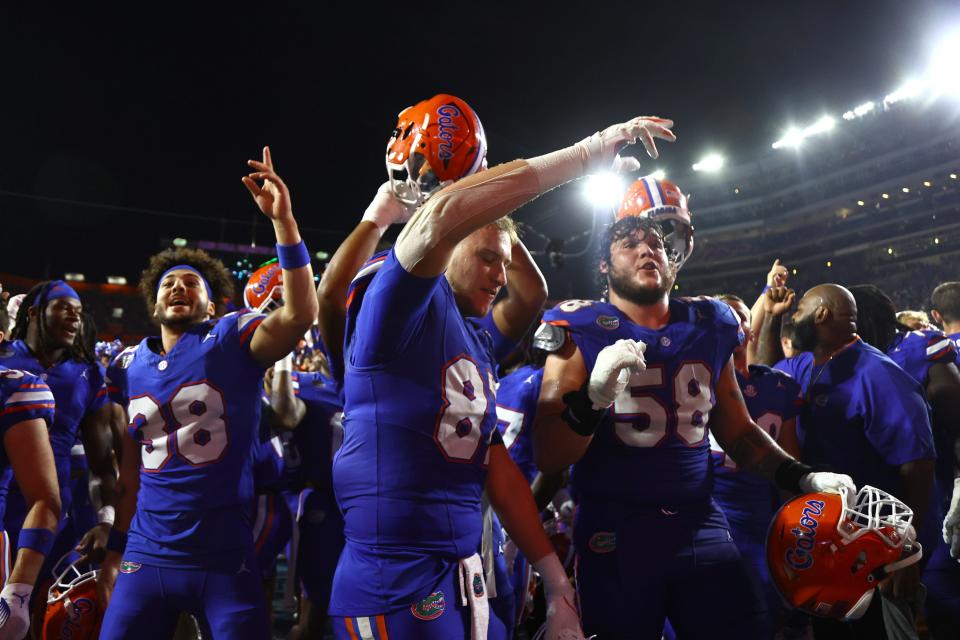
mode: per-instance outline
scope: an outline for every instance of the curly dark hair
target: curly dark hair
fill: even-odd
[[[661,229],[648,219],[635,216],[627,216],[606,226],[600,241],[598,260],[597,281],[603,299],[608,299],[608,284],[607,275],[599,270],[599,266],[604,263],[609,264],[611,260],[611,245],[625,238],[638,230],[642,230],[646,233],[653,232],[661,235]]]
[[[857,306],[857,332],[864,341],[874,347],[884,352],[890,347],[898,330],[911,330],[897,321],[896,316],[896,307],[890,296],[874,285],[866,284],[853,286],[848,288],[853,295]]]
[[[10,340],[26,340],[30,319],[28,310],[32,307],[37,307],[38,331],[39,340],[41,345],[46,344],[47,340],[44,314],[49,301],[48,297],[52,288],[57,281],[45,281],[37,284],[26,293],[17,313],[14,326],[10,334]],[[92,350],[88,349],[82,335],[78,335],[74,340],[73,344],[67,351],[70,358],[84,362],[92,363],[96,360]],[[83,318],[81,324],[81,330],[83,325]],[[82,319],[86,314],[82,314]]]
[[[211,291],[211,300],[216,304],[218,316],[222,311],[224,300],[232,298],[234,294],[234,284],[231,275],[221,261],[211,256],[203,250],[191,248],[170,248],[152,256],[147,268],[142,272],[138,287],[146,303],[148,314],[153,318],[159,281],[164,272],[174,266],[181,264],[190,265],[199,271],[209,284]]]

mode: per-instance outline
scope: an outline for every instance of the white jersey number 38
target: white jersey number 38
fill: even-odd
[[[196,466],[220,461],[228,443],[225,418],[225,404],[221,391],[206,382],[197,382],[180,387],[166,404],[168,419],[161,410],[160,404],[150,396],[140,396],[131,399],[128,406],[131,427],[139,431],[143,469],[148,472],[160,470],[172,456],[171,440],[176,439],[176,454],[190,464]]]

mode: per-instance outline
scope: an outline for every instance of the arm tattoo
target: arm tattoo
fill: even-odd
[[[772,482],[777,468],[789,457],[766,432],[756,425],[752,425],[751,429],[740,438],[725,448],[728,454],[741,468],[758,474],[768,479]]]

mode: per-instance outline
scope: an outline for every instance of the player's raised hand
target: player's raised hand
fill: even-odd
[[[619,153],[625,146],[634,144],[639,140],[644,146],[649,156],[656,159],[659,155],[655,142],[655,137],[670,142],[676,141],[676,137],[671,130],[673,124],[672,120],[651,116],[641,116],[622,123],[616,124],[598,132],[578,143],[584,158],[585,174],[603,171],[627,172],[639,169],[640,165],[639,161],[631,157],[620,157]]]
[[[250,192],[261,211],[272,220],[277,220],[285,218],[292,218],[292,206],[289,191],[285,184],[275,172],[269,147],[265,146],[263,150],[263,161],[250,160],[246,162],[254,171],[241,179]],[[262,185],[257,182],[262,180]]]
[[[765,312],[773,316],[780,316],[787,312],[793,305],[795,298],[795,292],[791,289],[784,287],[776,287],[768,289],[764,295],[763,306]]]
[[[381,235],[391,225],[408,221],[413,212],[404,205],[394,194],[389,180],[380,186],[377,192],[364,214],[362,220],[373,222],[380,229]]]
[[[610,407],[626,386],[632,373],[646,369],[644,354],[646,346],[642,341],[621,339],[601,350],[598,355],[590,376],[588,388],[588,395],[595,409],[604,409]]]
[[[768,287],[777,288],[786,286],[789,276],[789,272],[786,266],[782,265],[779,258],[774,261],[774,262],[770,270],[767,275],[766,283]]]

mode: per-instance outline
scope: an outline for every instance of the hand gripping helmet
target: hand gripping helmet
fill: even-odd
[[[796,497],[784,504],[773,519],[767,538],[766,554],[771,577],[784,600],[790,605],[807,613],[833,619],[856,619],[866,613],[877,585],[893,572],[921,560],[922,550],[911,522],[913,514],[909,507],[888,493],[869,486],[863,486],[850,504],[848,491],[842,494],[812,493]]]
[[[687,203],[687,198],[675,184],[667,180],[646,176],[635,181],[626,191],[616,215],[617,220],[631,216],[635,216],[648,219],[660,229],[668,259],[679,269],[692,253],[694,244],[694,229]]]
[[[260,313],[268,313],[283,305],[283,285],[282,270],[277,260],[275,259],[264,264],[253,272],[244,288],[243,296],[245,306]]]
[[[408,207],[415,208],[423,204],[433,193],[447,184],[485,168],[487,144],[482,124],[473,109],[459,98],[446,94],[440,94],[403,110],[399,115],[397,124],[390,137],[386,152],[386,166],[392,190],[396,197]]]
[[[80,562],[76,561],[67,565],[65,569],[59,573],[48,591],[47,605],[40,637],[44,640],[54,640],[62,638],[70,638],[74,640],[91,640],[98,637],[104,611],[100,605],[96,589],[97,571],[92,569],[83,572],[78,566]]]

